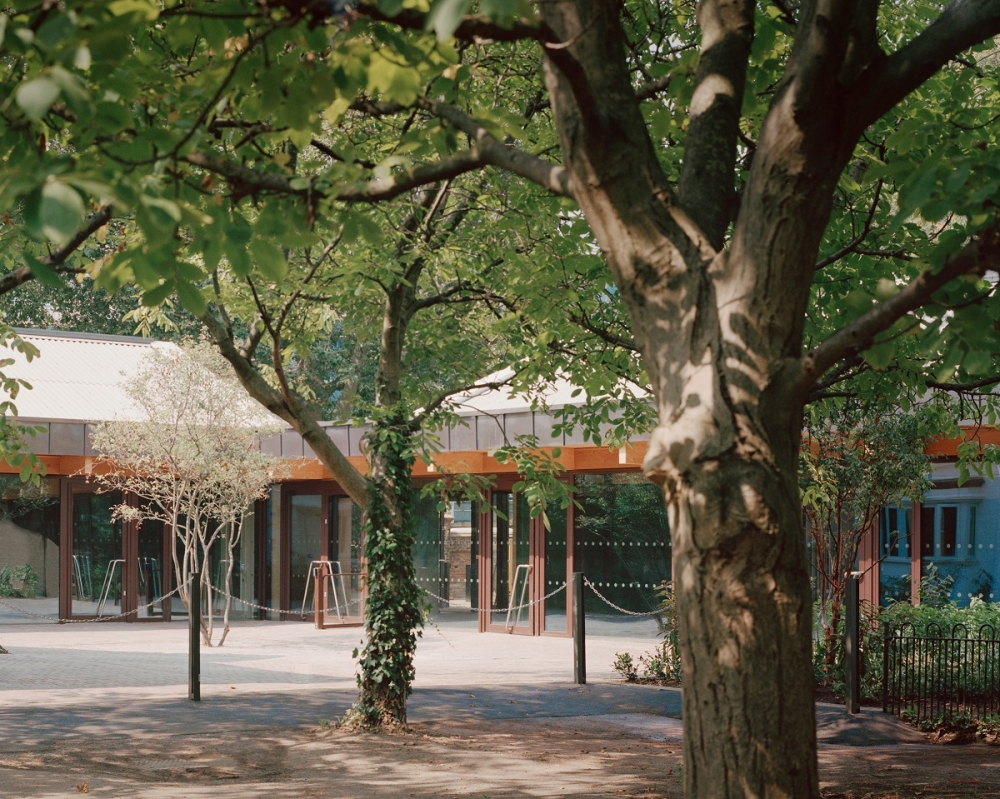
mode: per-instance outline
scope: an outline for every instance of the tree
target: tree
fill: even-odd
[[[838,637],[846,589],[846,577],[854,570],[862,537],[877,528],[879,514],[883,508],[906,499],[918,501],[930,487],[930,462],[924,451],[927,438],[920,414],[900,414],[897,408],[864,408],[855,402],[817,408],[808,416],[805,440],[799,454],[799,475],[806,529],[811,544],[824,639],[823,644],[824,662],[828,672],[840,662],[841,642]]]
[[[35,426],[21,424],[16,421],[18,413],[14,402],[22,389],[31,389],[30,384],[25,380],[7,375],[3,370],[15,363],[14,358],[2,358],[0,362],[0,392],[6,396],[0,403],[0,456],[12,466],[19,469],[19,477],[22,482],[32,481],[36,487],[40,484],[40,476],[44,475],[44,465],[29,448],[28,439],[37,433]],[[39,354],[37,348],[21,338],[15,330],[0,322],[0,346],[18,352],[29,362]]]
[[[815,393],[838,392],[844,377],[865,379],[912,346],[929,372],[919,383],[974,389],[997,384],[996,286],[979,279],[998,259],[994,62],[966,51],[1000,32],[1000,1],[958,0],[944,6],[833,0],[759,4],[744,0],[603,3],[581,0],[530,5],[508,2],[403,4],[395,0],[360,0],[355,7],[311,0],[18,4],[6,25],[2,153],[6,169],[0,204],[34,244],[16,253],[28,275],[60,268],[63,251],[110,214],[123,216],[132,246],[89,267],[109,289],[134,280],[152,305],[176,291],[187,307],[203,314],[207,275],[224,257],[236,274],[277,277],[283,268],[267,232],[277,214],[294,233],[306,233],[317,219],[356,219],[353,207],[385,202],[464,173],[492,168],[573,202],[608,263],[654,395],[658,417],[644,469],[663,489],[672,534],[685,694],[685,785],[688,796],[818,796],[810,658],[811,607],[796,469],[804,403]],[[326,147],[330,161],[310,171],[300,170],[294,154]],[[396,136],[374,159],[359,153],[359,144]],[[271,209],[250,220],[238,210],[264,199]],[[508,82],[518,88],[501,108],[493,100]],[[897,386],[913,391],[918,370],[907,369]],[[339,477],[337,458],[316,451]]]
[[[180,547],[172,546],[174,569],[182,602],[190,610],[189,580],[200,580],[208,611],[201,619],[202,641],[210,647],[214,642],[213,565],[218,561],[225,563],[222,632],[217,644],[222,647],[229,632],[230,588],[243,522],[254,501],[266,497],[267,489],[281,472],[274,458],[260,451],[260,440],[280,430],[258,407],[251,403],[223,360],[205,343],[177,349],[154,349],[138,374],[124,387],[139,413],[140,420],[104,422],[93,434],[94,447],[106,460],[106,469],[95,476],[102,488],[135,494],[140,500],[137,505],[123,503],[115,509],[115,517],[138,522],[159,521],[169,528]]]
[[[523,369],[523,331],[516,335],[507,318],[525,305],[518,284],[528,279],[517,267],[546,257],[554,235],[531,238],[529,225],[501,223],[506,194],[499,182],[446,181],[391,209],[380,209],[384,229],[397,231],[393,236],[360,238],[346,235],[343,223],[330,232],[317,222],[313,239],[283,251],[284,273],[279,280],[239,279],[227,265],[213,271],[214,295],[200,318],[252,397],[293,426],[325,462],[352,498],[367,511],[364,529],[366,566],[365,645],[360,655],[359,698],[352,719],[368,727],[406,724],[406,703],[414,676],[413,657],[423,613],[411,553],[416,534],[411,518],[413,464],[418,453],[429,463],[433,456],[433,432],[454,419],[449,399],[473,386],[490,388],[515,379],[517,370],[501,381],[483,381],[478,378],[513,360]],[[373,425],[365,440],[368,476],[353,469],[312,413],[303,391],[313,385],[306,366],[319,346],[327,351],[352,345],[352,341],[376,341],[371,401],[357,391],[348,409],[355,418]],[[354,215],[359,224],[375,224],[363,215]],[[507,264],[512,250],[524,257]],[[532,512],[544,512],[537,501]],[[267,212],[266,200],[257,210]]]

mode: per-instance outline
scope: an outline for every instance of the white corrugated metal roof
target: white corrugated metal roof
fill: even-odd
[[[20,337],[38,348],[40,355],[29,363],[21,353],[0,348],[0,356],[13,358],[16,362],[3,370],[8,376],[22,378],[32,386],[31,390],[22,389],[14,402],[21,419],[64,421],[98,421],[139,419],[140,415],[122,388],[123,382],[136,373],[143,359],[154,348],[175,348],[175,345],[144,338],[32,330],[18,330]]]
[[[459,413],[470,412],[489,414],[525,412],[532,410],[534,405],[532,398],[523,393],[514,393],[509,385],[491,386],[512,379],[515,370],[508,368],[486,376],[479,382],[483,387],[470,390],[456,396],[453,400]],[[582,396],[574,385],[562,377],[559,377],[539,389],[534,399],[543,400],[547,407],[554,409],[582,401]],[[573,397],[575,391],[579,396]]]
[[[508,367],[485,377],[478,383],[483,387],[469,390],[452,398],[457,412],[462,416],[470,412],[491,415],[503,413],[516,413],[534,410],[542,404],[551,410],[583,403],[587,398],[587,393],[561,375],[539,387],[530,396],[523,392],[515,393],[509,385],[492,386],[511,380],[515,371]],[[636,396],[644,396],[647,394],[629,385],[626,390]]]

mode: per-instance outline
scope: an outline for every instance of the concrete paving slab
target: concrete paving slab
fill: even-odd
[[[187,701],[187,631],[186,624],[0,625],[0,640],[13,654],[0,657],[0,749],[23,750],[47,741],[80,736],[125,735],[135,739],[158,734],[199,734],[260,727],[312,725],[341,718],[356,697],[354,650],[361,642],[361,629],[320,630],[299,622],[236,622],[224,648],[202,648],[202,703]],[[465,625],[428,628],[417,647],[415,689],[409,705],[410,721],[557,719],[585,727],[599,717],[602,726],[629,728],[636,734],[672,741],[680,734],[680,690],[620,683],[610,666],[617,652],[645,653],[650,643],[648,637],[594,636],[587,643],[588,686],[572,684],[572,641],[568,638],[481,634]],[[823,744],[865,746],[921,741],[924,736],[891,717],[871,709],[851,718],[837,705],[817,705],[818,736]]]

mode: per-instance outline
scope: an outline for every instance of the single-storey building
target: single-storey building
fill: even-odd
[[[645,442],[615,450],[584,443],[581,437],[554,432],[556,410],[571,399],[571,386],[560,386],[548,397],[551,412],[533,411],[526,401],[497,390],[464,399],[461,424],[440,432],[441,451],[433,464],[419,463],[414,470],[418,539],[414,551],[418,581],[440,618],[477,625],[480,630],[535,635],[569,635],[566,581],[580,569],[609,602],[628,611],[648,613],[657,609],[659,585],[670,578],[670,541],[660,493],[639,472]],[[31,446],[48,470],[39,488],[21,483],[13,467],[0,463],[0,568],[29,565],[39,581],[37,591],[49,613],[67,619],[124,615],[124,621],[165,621],[184,612],[176,600],[159,601],[173,589],[172,538],[162,525],[113,522],[112,509],[123,497],[99,491],[92,474],[99,461],[90,439],[98,423],[134,414],[120,386],[152,348],[173,346],[142,338],[39,331],[19,331],[42,352],[40,358],[7,369],[32,384],[17,399],[20,422],[41,427]],[[312,608],[311,568],[322,556],[334,563],[328,620],[359,623],[362,603],[360,512],[295,431],[288,430],[261,445],[288,463],[288,476],[254,507],[252,524],[245,524],[230,592],[241,600],[243,617],[299,619]],[[525,498],[512,490],[518,478],[513,465],[498,462],[490,452],[524,434],[536,436],[542,446],[557,449],[578,504],[563,511],[549,510],[550,530],[530,516]],[[437,497],[422,497],[419,488],[439,478],[442,471],[495,475],[495,484],[484,503],[454,502],[439,513]],[[328,424],[328,435],[357,466],[365,468],[359,445],[365,428]],[[587,614],[609,626],[634,618],[601,602]],[[224,571],[220,562],[214,579],[221,588]],[[639,621],[655,632],[654,620]]]
[[[533,410],[526,400],[497,389],[464,398],[459,425],[440,432],[441,449],[433,464],[419,463],[414,470],[418,539],[414,551],[418,580],[440,619],[478,626],[479,630],[535,635],[569,635],[566,582],[581,570],[606,600],[587,605],[589,630],[627,623],[644,624],[655,634],[655,621],[623,612],[649,613],[658,607],[658,586],[671,575],[670,537],[659,489],[644,480],[639,468],[647,446],[641,438],[618,450],[586,443],[578,436],[556,431],[555,411],[572,400],[573,387],[562,383],[547,396],[548,411]],[[170,532],[161,525],[112,522],[112,508],[124,498],[100,491],[91,476],[99,460],[90,439],[98,423],[134,414],[120,385],[152,348],[173,346],[149,339],[46,331],[20,331],[42,354],[28,365],[21,360],[7,370],[33,384],[17,398],[20,421],[41,427],[31,446],[48,469],[39,489],[20,482],[15,469],[0,461],[0,570],[28,566],[37,581],[35,608],[63,619],[118,617],[130,622],[164,622],[184,613],[179,601],[165,598],[174,587]],[[287,430],[262,446],[288,463],[288,476],[254,507],[252,523],[245,525],[229,591],[241,601],[233,605],[235,618],[309,618],[313,566],[321,557],[333,562],[329,621],[359,624],[363,597],[360,512],[295,431]],[[912,595],[929,563],[955,578],[953,597],[964,604],[974,595],[993,601],[1000,587],[1000,481],[973,479],[958,487],[953,441],[932,444],[934,488],[920,504],[883,510],[881,528],[865,539],[859,559],[863,596],[871,602]],[[511,464],[498,462],[490,453],[520,435],[534,435],[541,446],[556,449],[577,502],[564,511],[549,511],[550,529],[531,517],[524,497],[512,490],[519,477]],[[440,513],[437,498],[421,496],[420,489],[444,471],[497,476],[484,503],[452,502]],[[329,423],[327,434],[358,467],[365,467],[359,444],[366,429]],[[223,588],[225,569],[217,562],[216,586]],[[992,429],[980,434],[1000,438]]]

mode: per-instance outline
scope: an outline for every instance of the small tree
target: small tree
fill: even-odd
[[[220,647],[228,636],[231,599],[229,590],[235,557],[246,513],[256,499],[263,498],[278,472],[278,461],[259,450],[260,439],[280,429],[246,394],[212,346],[202,343],[176,348],[154,349],[137,375],[124,387],[137,412],[137,421],[111,421],[100,426],[94,436],[94,448],[107,459],[107,471],[96,478],[105,490],[118,490],[138,496],[138,505],[121,504],[115,509],[116,517],[141,523],[148,520],[161,521],[171,529],[181,548],[172,547],[180,598],[190,610],[188,580],[200,579],[209,612],[202,619],[203,642],[211,647],[214,632],[213,591],[210,568],[212,551],[223,545],[227,561]]]
[[[928,476],[930,465],[925,450],[919,415],[901,413],[896,409],[866,409],[855,404],[818,408],[807,423],[807,436],[800,453],[800,486],[808,537],[813,550],[826,668],[836,664],[838,648],[836,637],[842,614],[847,576],[854,569],[861,540],[866,531],[874,528],[882,508],[906,498],[918,500],[930,486]]]

